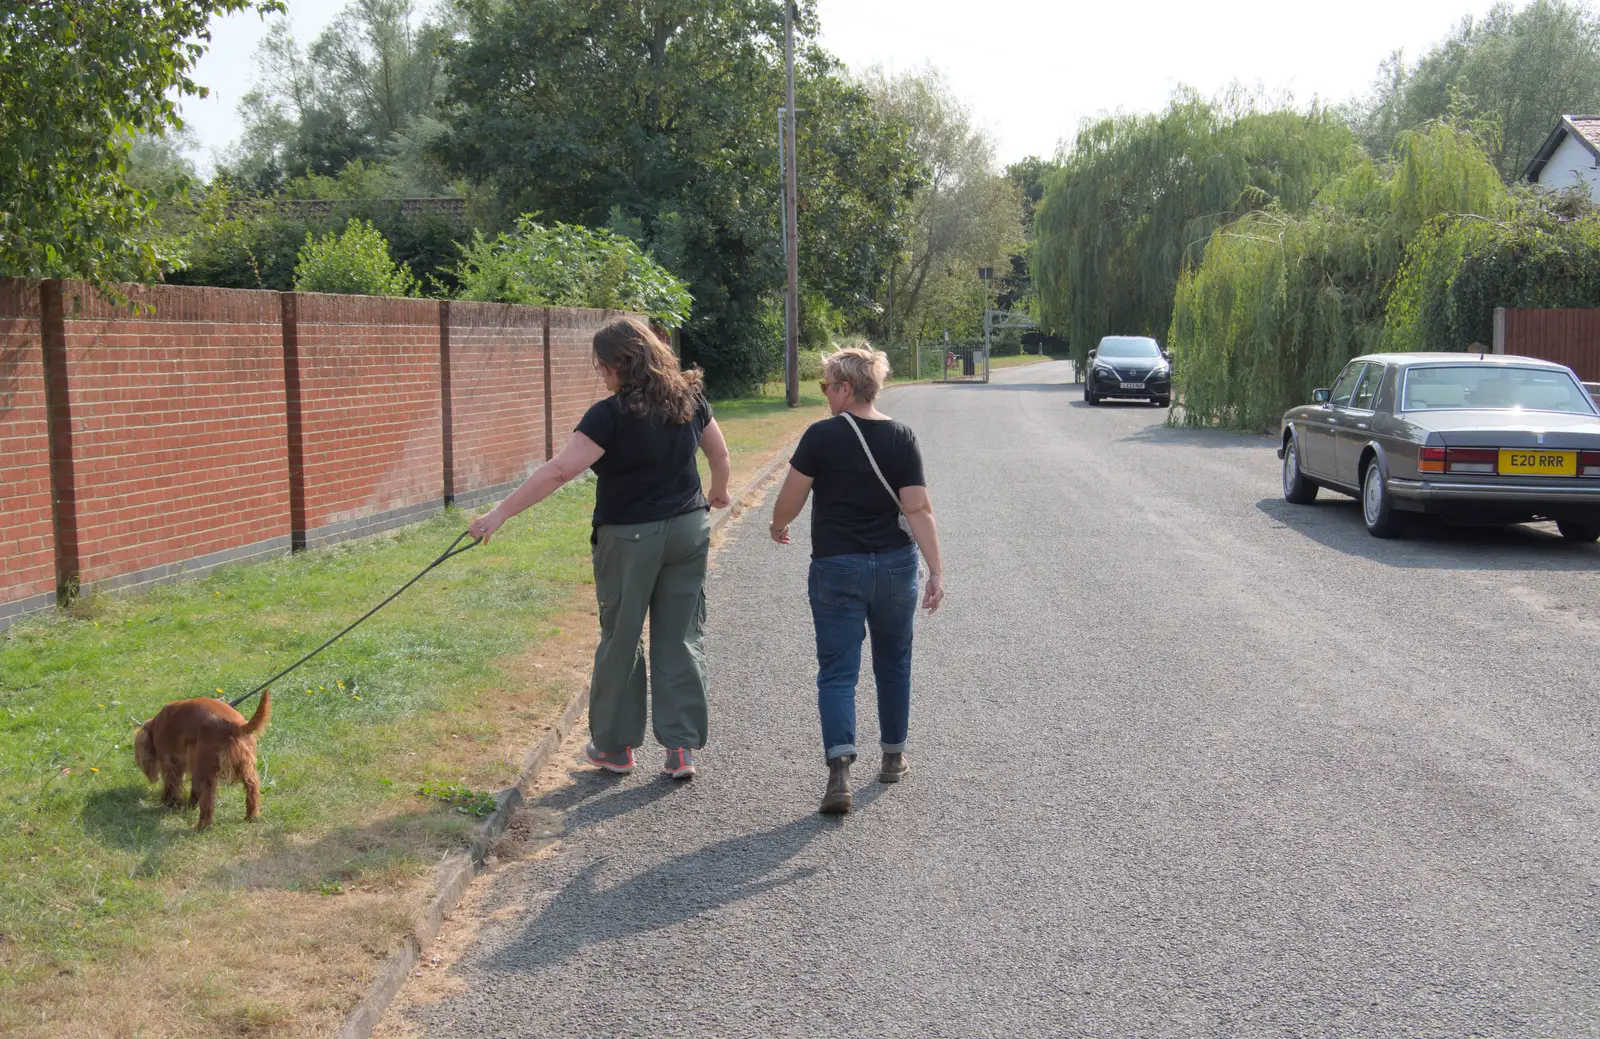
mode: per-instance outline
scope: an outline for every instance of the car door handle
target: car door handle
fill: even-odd
[[[1367,423],[1357,423],[1357,428],[1360,429],[1365,430],[1369,428]]]

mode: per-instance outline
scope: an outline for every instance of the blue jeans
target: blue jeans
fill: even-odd
[[[888,552],[831,556],[812,560],[807,586],[815,625],[818,660],[818,698],[825,758],[856,757],[856,692],[864,633],[870,631],[882,750],[887,753],[903,752],[907,737],[910,706],[910,678],[914,620],[918,593],[918,553],[914,545]]]

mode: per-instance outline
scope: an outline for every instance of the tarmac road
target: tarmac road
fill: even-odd
[[[491,921],[452,970],[465,985],[447,1001],[409,1012],[426,1035],[453,1037],[1587,1036],[1600,1034],[1600,704],[1595,579],[1600,547],[1565,545],[1547,528],[1474,533],[1435,528],[1394,543],[1368,537],[1352,500],[1326,494],[1310,508],[1282,503],[1270,439],[1163,428],[1164,411],[1141,405],[1085,406],[1062,364],[1001,371],[992,385],[895,389],[883,406],[918,429],[946,550],[949,599],[938,615],[918,621],[909,779],[893,788],[876,785],[869,757],[856,767],[857,811],[840,822],[814,814],[824,784],[802,540],[785,550],[766,539],[766,507],[733,528],[710,583],[713,733],[698,780],[677,788],[658,778],[659,749],[645,748],[638,774],[618,782],[575,767],[578,782],[545,800],[566,830],[558,852],[485,877]],[[863,677],[861,746],[876,741],[870,678]]]

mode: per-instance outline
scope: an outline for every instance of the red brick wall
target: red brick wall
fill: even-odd
[[[443,305],[446,367],[445,494],[461,506],[471,506],[502,497],[546,458],[544,391],[544,308],[454,301]]]
[[[0,281],[0,518],[0,629],[24,612],[53,604],[56,585],[47,420],[41,340],[40,303],[38,285],[6,279]]]
[[[276,293],[171,286],[127,287],[132,300],[148,310],[140,312],[112,304],[87,285],[61,284],[66,388],[71,411],[70,428],[75,529],[80,582],[84,587],[138,585],[222,563],[288,551],[288,474],[280,314]]]
[[[444,492],[439,301],[295,293],[283,295],[286,358],[291,368],[289,386],[295,542],[314,546],[388,529],[442,510]]]
[[[568,308],[550,308],[551,421],[553,450],[561,450],[589,406],[608,395],[603,381],[594,369],[592,340],[595,333],[608,322],[629,315],[623,312],[587,310]]]

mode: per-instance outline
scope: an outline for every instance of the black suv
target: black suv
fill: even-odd
[[[1084,400],[1092,406],[1109,397],[1145,399],[1162,407],[1171,406],[1171,370],[1169,358],[1153,338],[1130,336],[1108,336],[1101,339],[1098,348],[1089,353],[1090,371],[1084,382]]]

